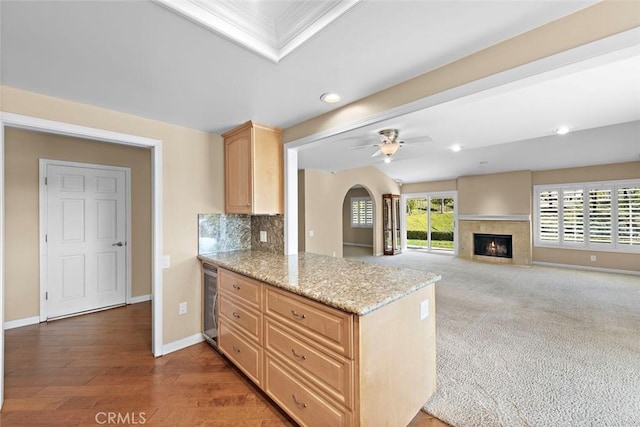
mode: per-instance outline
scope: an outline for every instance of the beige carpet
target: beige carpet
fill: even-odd
[[[421,269],[442,274],[443,278],[436,287],[438,391],[423,407],[427,412],[455,426],[640,426],[640,277],[534,266],[530,268],[472,262],[445,256],[420,253],[405,253],[394,257],[363,257],[357,258],[371,262]]]

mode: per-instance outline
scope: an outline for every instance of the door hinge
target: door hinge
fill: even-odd
[[[45,300],[48,300],[48,292],[45,292]]]
[[[45,242],[48,242],[48,234],[45,234]]]
[[[45,186],[48,185],[48,178],[46,177],[45,176],[44,181]]]

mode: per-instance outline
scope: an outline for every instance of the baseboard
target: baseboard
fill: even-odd
[[[31,325],[40,323],[40,319],[39,316],[35,316],[31,317],[25,318],[9,321],[5,321],[3,326],[5,331],[6,330]]]
[[[591,271],[609,273],[623,274],[640,276],[640,272],[638,271],[628,270],[614,269],[595,267],[583,266],[579,265],[561,264],[545,262],[537,262],[535,261],[531,264],[542,266],[562,268],[571,269]]]
[[[144,302],[151,301],[152,297],[151,293],[147,295],[143,295],[135,297],[131,297],[128,303],[129,304],[135,304]]]
[[[201,332],[198,333],[180,340],[176,341],[163,345],[163,355],[165,355],[188,347],[199,343],[205,341]]]
[[[349,246],[364,247],[371,248],[374,246],[370,244],[367,244],[353,243],[347,242],[343,242],[343,245],[345,246]]]

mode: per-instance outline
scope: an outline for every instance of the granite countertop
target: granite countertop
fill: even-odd
[[[350,259],[332,257],[308,253],[302,253],[287,256],[270,252],[246,250],[199,255],[200,260],[261,281],[350,313],[364,315],[415,291],[440,280],[440,275],[411,269],[383,266]]]

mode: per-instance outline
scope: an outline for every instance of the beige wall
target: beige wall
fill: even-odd
[[[588,250],[576,250],[553,248],[533,247],[533,261],[590,267],[635,271],[640,271],[640,254],[634,254],[614,252],[604,252]],[[533,172],[532,179],[534,185],[555,184],[604,181],[631,179],[640,179],[640,161],[622,163],[542,171]],[[596,261],[591,261],[591,255],[596,255]]]
[[[592,182],[613,180],[636,179],[640,179],[640,161],[622,163],[599,165],[583,167],[570,168],[540,171],[533,172],[532,177],[532,181],[533,185],[557,184],[569,183]]]
[[[428,182],[420,183],[404,184],[401,188],[403,194],[421,193],[438,192],[457,191],[457,180],[453,179],[454,180],[448,180]]]
[[[39,315],[39,158],[99,164],[131,168],[131,200],[132,238],[130,244],[132,251],[132,297],[151,294],[152,249],[151,242],[151,153],[149,149],[139,148],[9,128],[5,133],[5,247],[10,249],[5,252],[5,322]]]
[[[462,177],[458,178],[458,215],[527,215],[531,213],[532,188],[531,171],[518,171],[513,172]]]
[[[0,110],[8,112],[162,140],[163,158],[163,239],[164,253],[171,256],[171,267],[163,271],[164,323],[163,340],[165,344],[191,336],[201,331],[200,322],[200,272],[197,258],[197,214],[205,212],[224,212],[224,174],[222,137],[204,132],[123,113],[3,86],[0,93]],[[178,315],[178,304],[182,301],[188,302],[189,312],[185,315]]]
[[[351,188],[344,197],[342,221],[343,239],[343,243],[349,243],[358,245],[373,246],[374,228],[351,227],[351,197],[370,197],[370,195],[366,189],[362,188]]]
[[[468,56],[352,103],[286,129],[283,135],[283,141],[289,142],[382,112],[395,107],[445,91],[512,68],[522,65],[640,26],[640,18],[637,1],[619,1],[607,0],[557,20]]]
[[[358,184],[367,189],[372,196],[374,209],[374,253],[382,253],[382,194],[389,193],[399,194],[399,186],[394,180],[381,172],[376,168],[372,166],[341,171],[334,174],[325,172],[310,170],[305,170],[305,217],[306,251],[320,254],[342,256],[342,225],[343,203],[345,196],[351,187]],[[314,237],[309,236],[310,231],[314,231]]]

